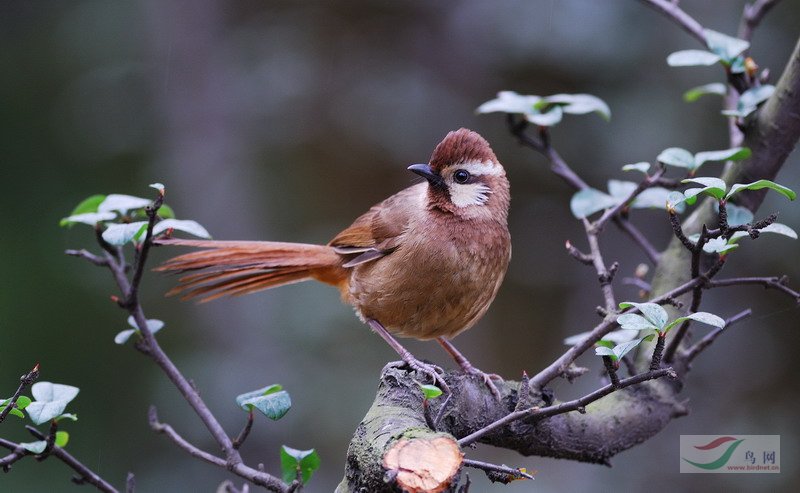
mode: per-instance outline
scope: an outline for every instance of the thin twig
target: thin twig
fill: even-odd
[[[225,468],[227,464],[225,459],[214,455],[198,448],[189,442],[181,436],[173,429],[171,425],[159,422],[156,407],[151,405],[148,412],[148,423],[153,431],[167,435],[172,441],[191,455],[204,461],[217,466]]]
[[[107,267],[111,271],[124,299],[119,301],[120,306],[124,308],[131,314],[142,337],[135,347],[155,362],[172,382],[206,427],[225,455],[223,459],[204,452],[189,444],[195,451],[200,453],[199,457],[211,463],[225,468],[255,484],[276,492],[287,493],[291,487],[276,477],[245,465],[238,451],[229,437],[190,381],[184,376],[162,349],[150,330],[142,307],[138,299],[138,288],[147,258],[147,253],[153,241],[152,234],[158,210],[163,201],[163,194],[159,193],[158,197],[147,210],[148,218],[148,226],[137,259],[132,280],[128,279],[125,259],[122,250],[111,248],[98,232],[98,240],[106,252]],[[162,431],[175,440],[176,433],[169,427]],[[186,450],[192,450],[187,448],[177,442]]]
[[[507,122],[509,130],[518,140],[522,144],[540,153],[550,161],[552,171],[574,189],[579,190],[590,188],[569,166],[555,149],[550,145],[547,130],[541,127],[539,137],[533,137],[524,131],[528,126],[528,122],[523,119],[517,121],[513,114],[507,114]]]
[[[489,473],[497,473],[507,475],[509,480],[524,479],[534,480],[534,477],[526,472],[524,472],[518,468],[512,468],[504,465],[500,465],[468,459],[463,459],[462,464],[466,467],[480,469]]]
[[[248,414],[248,418],[244,427],[239,434],[236,439],[233,440],[233,447],[238,450],[244,442],[248,437],[253,425],[254,419],[253,410],[251,409]]]
[[[615,269],[611,269],[607,268],[602,257],[597,236],[597,232],[586,218],[582,220],[586,231],[588,241],[590,246],[592,261],[595,268],[604,298],[606,312],[610,314],[615,312],[617,306],[612,284]]]
[[[602,360],[611,384],[615,388],[619,388],[620,382],[619,376],[617,374],[617,368],[615,364],[612,360],[610,356],[602,356]]]
[[[740,277],[714,280],[708,281],[705,285],[706,288],[712,288],[733,286],[742,285],[760,285],[767,289],[776,289],[784,293],[793,298],[795,302],[800,303],[800,292],[794,290],[787,286],[788,279],[785,275],[781,277]]]
[[[83,258],[94,264],[94,265],[104,267],[108,265],[108,260],[105,258],[91,253],[84,249],[78,250],[72,250],[70,249],[65,251],[66,255],[78,257]]]
[[[575,360],[604,336],[616,328],[616,316],[605,318],[602,322],[593,328],[585,339],[570,348],[552,363],[530,379],[531,387],[540,390],[551,381],[564,373]],[[651,300],[651,303],[664,304],[693,289],[703,281],[699,278],[695,278]],[[634,312],[634,309],[629,309],[621,313]]]
[[[650,371],[656,370],[661,367],[662,356],[665,344],[666,336],[659,333],[655,347],[653,353],[650,366]]]
[[[751,4],[745,5],[738,30],[737,37],[747,41],[751,40],[754,31],[768,11],[777,4],[781,0],[756,0]]]
[[[695,344],[681,353],[681,358],[688,363],[695,359],[698,355],[715,341],[717,337],[722,334],[724,329],[729,329],[731,325],[750,317],[753,311],[749,308],[725,320],[725,324],[723,328],[716,328]]]
[[[678,2],[663,0],[639,0],[670,18],[686,31],[698,40],[701,44],[706,45],[706,39],[703,26],[697,21],[679,7]]]
[[[2,423],[10,412],[14,407],[23,390],[32,384],[39,377],[40,369],[38,361],[31,370],[20,377],[20,383],[17,389],[10,399],[4,403],[5,408],[0,413],[0,423]]]
[[[597,390],[578,399],[543,408],[535,407],[513,412],[463,438],[458,441],[460,446],[464,447],[475,442],[489,433],[520,419],[529,418],[539,420],[552,416],[573,411],[581,411],[589,404],[600,399],[613,392],[636,384],[666,376],[673,378],[677,377],[672,368],[664,368],[655,371],[651,371],[621,380],[618,386],[609,384]]]
[[[634,190],[623,200],[614,207],[606,210],[602,216],[591,225],[593,231],[598,232],[602,231],[607,222],[613,218],[619,216],[622,211],[626,208],[642,193],[653,186],[658,179],[667,171],[662,167],[657,170],[653,175],[648,176],[640,182]]]

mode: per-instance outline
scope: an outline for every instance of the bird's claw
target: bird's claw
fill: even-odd
[[[444,370],[439,366],[422,362],[414,358],[409,358],[399,362],[392,363],[391,366],[400,367],[407,367],[419,373],[421,373],[427,376],[445,393],[450,393],[450,389],[442,376],[444,374]]]
[[[493,373],[486,373],[478,369],[471,365],[467,366],[469,367],[462,368],[467,375],[480,377],[498,402],[502,400],[502,397],[500,391],[494,383],[493,380],[503,381],[502,377]]]

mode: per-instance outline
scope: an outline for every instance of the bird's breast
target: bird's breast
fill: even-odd
[[[473,325],[484,313],[495,296],[507,268],[510,256],[510,238],[505,224],[495,223],[484,224],[434,216],[409,226],[395,251],[379,260],[358,266],[352,272],[347,299],[361,317],[379,320],[389,331],[399,335],[423,339],[439,337],[451,337]]]

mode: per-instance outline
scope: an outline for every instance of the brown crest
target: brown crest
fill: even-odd
[[[497,159],[488,142],[481,136],[477,133],[466,128],[462,128],[458,130],[449,132],[443,140],[437,145],[432,154],[430,161],[430,166],[435,170],[441,170],[448,165],[472,161],[484,162],[486,161],[497,162]]]

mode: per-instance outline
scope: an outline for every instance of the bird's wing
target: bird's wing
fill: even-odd
[[[347,228],[338,234],[329,244],[334,247],[338,254],[355,256],[345,263],[343,267],[351,267],[378,259],[394,251],[399,245],[400,238],[406,229],[413,211],[421,211],[423,206],[422,199],[426,189],[426,184],[422,183],[403,190],[374,206],[366,213],[359,217]]]

